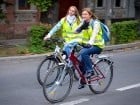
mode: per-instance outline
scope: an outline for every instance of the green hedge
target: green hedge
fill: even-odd
[[[135,20],[131,20],[133,21],[126,21],[113,23],[111,26],[111,33],[112,39],[111,43],[114,44],[120,44],[132,42],[138,39],[140,39],[140,34],[139,30],[140,26],[140,22]]]
[[[28,43],[29,47],[29,51],[33,53],[41,53],[45,52],[45,46],[44,48],[45,42],[43,40],[44,35],[45,37],[45,32],[46,34],[49,30],[50,29],[46,29],[48,28],[43,25],[35,25],[33,26],[32,26],[30,31],[29,34],[29,38]]]
[[[112,24],[111,27],[111,44],[119,44],[132,42],[136,40],[139,40],[140,38],[140,21],[124,21],[122,22],[117,22]],[[52,42],[47,41],[43,41],[44,36],[48,33],[51,28],[52,27],[48,25],[38,24],[40,25],[36,25],[32,26],[30,31],[29,34],[28,42],[29,48],[29,52],[36,53],[40,53],[49,52],[53,50],[54,50],[55,46],[56,45]],[[53,36],[55,37],[61,37],[60,35],[60,31],[55,34],[58,34]],[[63,46],[61,42],[59,45]]]
[[[29,36],[28,40],[28,44],[29,52],[34,53],[41,53],[53,51],[55,47],[55,43],[50,41],[44,41],[43,39],[45,35],[49,32],[52,26],[50,25],[45,25],[41,24],[39,25],[35,25],[31,27],[30,31],[28,36]],[[53,36],[54,37],[60,37],[59,34],[59,32],[55,33],[58,34]],[[60,45],[62,45],[61,43]]]

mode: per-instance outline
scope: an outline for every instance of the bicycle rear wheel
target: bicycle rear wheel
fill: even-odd
[[[53,56],[47,56],[39,65],[37,69],[37,79],[40,85],[43,85],[43,83],[45,76],[50,68],[52,68],[57,65],[58,65],[59,61],[58,59]],[[59,71],[57,71],[57,73],[55,77],[57,78],[57,74],[59,74]]]
[[[45,78],[43,85],[43,93],[46,99],[47,100],[51,103],[56,103],[64,100],[69,94],[72,87],[73,79],[73,75],[72,70],[71,70],[67,68],[65,68],[65,65],[58,65],[54,67],[55,68],[50,69]],[[58,72],[57,71],[61,72],[59,73],[57,78],[55,78],[55,77],[53,76],[57,74],[54,72]],[[54,80],[54,78],[56,79],[55,80],[55,81],[50,83],[52,84],[48,86],[48,85],[45,84],[49,84],[51,80]]]
[[[102,59],[100,60],[95,64],[94,69],[94,74],[95,72],[94,78],[96,75],[98,79],[99,76],[99,80],[90,81],[89,86],[90,90],[96,94],[104,93],[109,87],[112,81],[113,75],[113,65],[111,61],[106,59]]]

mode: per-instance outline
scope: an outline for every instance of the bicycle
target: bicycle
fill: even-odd
[[[113,75],[113,61],[112,61],[106,56],[102,56],[98,55],[94,56],[91,56],[91,58],[93,62],[93,67],[95,75],[91,76],[90,78],[86,78],[81,71],[79,67],[81,64],[79,60],[78,59],[77,55],[75,55],[75,46],[74,46],[71,53],[69,58],[69,62],[65,63],[62,63],[50,69],[46,76],[44,80],[43,87],[43,93],[45,97],[45,99],[49,101],[51,103],[55,103],[63,101],[69,94],[72,87],[73,79],[73,70],[71,70],[71,64],[72,62],[73,66],[78,73],[81,80],[85,82],[89,87],[89,88],[93,93],[97,94],[104,93],[109,87],[112,81]],[[47,86],[45,85],[49,83],[49,81],[54,77],[53,75],[56,70],[56,73],[58,69],[60,72],[56,79],[55,80],[51,85]],[[109,76],[106,75],[108,74]]]
[[[54,38],[52,38],[47,41],[54,42],[55,43],[55,47],[54,52],[53,52],[48,56],[47,56],[42,60],[37,69],[37,74],[36,72],[37,76],[37,80],[42,87],[43,83],[43,82],[46,74],[50,68],[52,68],[60,63],[64,63],[67,61],[64,60],[64,56],[62,55],[64,55],[62,51],[61,50],[61,49],[58,44],[58,43],[62,43],[63,42],[64,44],[64,40],[62,39]],[[79,78],[76,72],[75,71],[74,76],[75,80],[78,80]],[[59,71],[57,71],[56,77],[57,79],[57,74],[59,74]]]

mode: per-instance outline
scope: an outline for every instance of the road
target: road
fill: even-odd
[[[78,85],[78,82],[74,82],[70,95],[62,102],[54,105],[87,105],[85,104],[92,105],[139,105],[140,103],[140,53],[140,49],[137,49],[137,50],[121,52],[114,53],[110,53],[111,58],[114,62],[114,77],[111,85],[107,92],[100,94],[97,95],[92,93],[87,87],[83,89],[79,90],[77,89]],[[36,79],[36,70],[38,65],[42,59],[42,58],[37,59],[39,58],[34,59],[32,58],[33,59],[17,60],[0,60],[0,105],[52,105],[47,101],[46,101],[43,95],[42,89],[40,85],[38,83]]]

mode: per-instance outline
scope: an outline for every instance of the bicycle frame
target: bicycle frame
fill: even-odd
[[[96,54],[94,56],[90,56],[93,58],[89,58],[92,60],[93,64],[92,64],[94,71],[95,75],[94,75],[89,78],[86,77],[82,71],[80,66],[83,66],[78,57],[76,54],[76,49],[74,49],[78,46],[72,46],[72,49],[68,59],[63,59],[63,56],[59,55],[59,49],[57,53],[57,49],[56,48],[55,53],[54,52],[53,56],[60,56],[64,62],[61,62],[56,66],[50,69],[46,76],[44,80],[43,87],[43,92],[45,97],[48,101],[52,103],[56,103],[64,100],[68,95],[69,94],[72,87],[73,80],[73,76],[75,72],[72,71],[75,70],[79,73],[77,73],[82,81],[83,82],[87,85],[88,85],[91,91],[96,94],[104,93],[107,90],[111,83],[113,76],[113,65],[112,67],[113,62],[109,60],[108,60],[106,56],[100,57],[102,56],[96,56],[98,57],[94,59],[94,58]],[[108,69],[103,69],[107,66],[101,66],[104,65],[104,61],[106,63],[108,68],[109,68],[109,78],[106,79],[107,76],[105,75],[108,73]],[[58,97],[56,97],[60,95],[58,94],[62,94],[62,92],[58,90],[64,89],[62,88],[67,88],[64,90],[66,90],[62,96]],[[58,73],[53,71],[60,70],[62,70]],[[53,81],[50,82],[49,80],[51,80],[52,78],[53,77],[54,77]],[[52,75],[49,75],[53,73],[55,74],[52,76]],[[105,79],[105,85],[104,83],[103,79]],[[57,79],[55,75],[56,75],[56,74],[57,73]],[[64,85],[63,83],[64,80]],[[91,82],[94,81],[96,82]],[[77,52],[79,52],[78,50]],[[107,83],[106,81],[107,79]],[[71,65],[72,64],[74,65]],[[50,79],[49,78],[50,76]]]
[[[61,50],[61,48],[57,45],[56,44],[54,51],[50,56],[50,57],[53,56],[58,60],[60,61],[58,62],[65,63],[66,63],[65,58],[66,57],[63,57]]]
[[[87,77],[86,79],[79,67],[81,65],[82,65],[80,61],[78,59],[76,55],[75,57],[75,50],[73,49],[69,57],[70,61],[72,62],[74,67],[78,73],[78,74],[83,81],[87,83],[91,81],[96,81],[97,79],[97,81],[101,79],[105,78],[104,74],[101,72],[97,66],[94,66],[97,64],[93,62],[93,66],[95,67],[93,67],[96,73],[97,73],[96,77],[95,75],[90,78],[90,80],[87,80]],[[55,51],[54,49],[53,57],[54,55],[56,59],[57,57],[60,61],[62,63],[66,64],[67,63],[65,59],[64,57],[63,59],[62,53],[59,52],[61,52],[60,49],[61,49],[56,43]],[[104,57],[98,57],[99,59],[102,58],[100,59],[105,58],[106,58],[106,56],[102,56]],[[74,46],[72,47],[74,48]],[[96,57],[96,54],[95,55]]]
[[[92,81],[97,81],[101,79],[105,78],[104,74],[100,71],[98,67],[95,67],[95,64],[92,65],[94,65],[95,73],[96,71],[98,75],[94,76],[96,75],[93,76],[89,79],[86,78],[81,71],[79,67],[81,64],[81,63],[76,56],[75,57],[74,51],[72,51],[69,58],[73,64],[74,67],[77,71],[80,77],[83,81],[84,82],[87,84],[88,84]],[[99,75],[101,76],[98,76]]]

